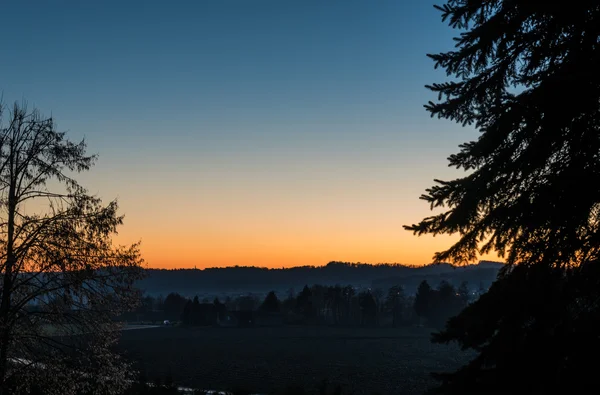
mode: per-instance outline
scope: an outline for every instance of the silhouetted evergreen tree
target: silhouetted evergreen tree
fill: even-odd
[[[487,0],[447,0],[440,8],[444,22],[461,31],[454,50],[429,56],[455,80],[431,85],[430,89],[439,94],[439,101],[426,106],[432,115],[475,126],[481,133],[478,139],[461,145],[460,152],[449,157],[450,166],[469,171],[464,177],[450,181],[439,181],[421,197],[433,207],[447,207],[445,211],[406,228],[418,234],[460,234],[459,240],[447,250],[435,254],[434,262],[468,263],[479,255],[494,251],[508,263],[490,290],[449,321],[446,329],[432,338],[437,342],[457,341],[462,348],[475,350],[478,355],[466,366],[451,374],[444,375],[438,392],[446,394],[561,393],[589,393],[597,384],[588,361],[600,351],[597,333],[600,316],[597,298],[600,275],[597,262],[600,257],[600,73],[600,3],[596,0],[542,2]]]
[[[171,293],[164,299],[164,311],[167,316],[172,319],[177,319],[183,311],[187,299],[183,297],[177,293]]]
[[[199,325],[201,320],[200,313],[201,315],[201,311],[200,302],[198,296],[194,296],[192,303],[191,309],[190,320],[192,325]]]
[[[276,295],[274,291],[270,291],[265,298],[260,308],[262,311],[269,312],[279,312],[280,310],[280,302]]]
[[[298,294],[297,299],[297,308],[298,312],[304,316],[305,318],[309,319],[314,317],[314,311],[312,299],[312,293],[308,285],[305,285],[302,291]]]
[[[418,288],[417,292],[415,296],[414,308],[417,315],[422,318],[428,318],[431,310],[432,290],[428,282],[424,280],[420,284]]]

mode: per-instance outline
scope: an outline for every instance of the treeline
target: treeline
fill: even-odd
[[[402,285],[408,293],[414,293],[418,284],[425,279],[431,284],[435,284],[444,279],[456,285],[465,280],[475,285],[482,281],[487,288],[494,281],[498,271],[502,264],[497,262],[487,262],[483,261],[478,264],[458,267],[446,264],[419,266],[411,266],[396,264],[380,264],[374,265],[361,263],[331,262],[324,266],[309,266],[285,268],[235,267],[197,269],[180,269],[168,270],[150,269],[146,278],[135,285],[150,295],[166,294],[174,289],[186,294],[196,294],[202,292],[228,292],[237,291],[265,292],[272,289],[279,291],[291,288],[299,289],[306,284],[321,284],[327,286],[338,284],[350,284],[354,286],[388,288],[397,284]]]
[[[358,290],[349,285],[324,286],[320,285],[306,286],[297,294],[291,290],[281,298],[272,290],[264,298],[251,294],[239,296],[234,298],[228,297],[222,301],[217,298],[211,301],[205,299],[201,300],[196,296],[190,299],[175,293],[170,293],[164,300],[160,297],[144,296],[138,310],[122,318],[127,320],[144,321],[178,321],[187,326],[218,325],[228,324],[232,326],[271,324],[380,326],[391,326],[424,325],[432,327],[442,327],[449,317],[454,316],[486,289],[473,292],[465,281],[457,289],[447,281],[442,281],[434,288],[426,281],[422,281],[415,296],[408,296],[401,285],[392,286],[386,291],[379,289]]]

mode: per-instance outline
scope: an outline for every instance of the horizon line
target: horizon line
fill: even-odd
[[[480,260],[476,262],[463,265],[456,265],[448,262],[434,263],[433,262],[422,264],[385,263],[385,262],[378,263],[358,262],[332,261],[325,264],[315,265],[300,265],[283,267],[272,267],[253,265],[241,265],[215,266],[200,268],[196,266],[192,267],[146,267],[145,270],[166,270],[170,271],[175,270],[195,270],[199,271],[221,269],[251,269],[274,270],[285,270],[305,268],[323,268],[333,264],[338,264],[352,266],[389,266],[396,267],[417,268],[438,265],[446,265],[458,267],[463,267],[477,265],[481,264],[482,262],[504,264],[506,262],[489,260]]]

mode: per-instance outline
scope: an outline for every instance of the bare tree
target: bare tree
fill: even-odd
[[[85,141],[74,143],[66,139],[65,133],[57,132],[52,118],[44,118],[36,111],[28,112],[26,106],[15,104],[11,112],[0,106],[0,381],[0,394],[26,392],[33,387],[42,387],[45,393],[69,394],[82,393],[115,393],[121,391],[129,381],[129,366],[112,351],[118,332],[114,316],[132,308],[139,298],[132,284],[144,274],[138,244],[127,246],[113,246],[111,239],[124,218],[117,214],[116,200],[104,205],[99,198],[91,195],[72,177],[93,167],[96,155],[87,155]]]

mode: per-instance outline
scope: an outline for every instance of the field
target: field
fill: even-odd
[[[429,376],[429,371],[443,371],[456,368],[467,360],[467,356],[455,346],[434,345],[429,342],[429,331],[418,328],[372,328],[285,327],[267,328],[194,328],[161,327],[148,329],[123,331],[120,346],[127,357],[137,362],[137,368],[145,372],[149,379],[170,374],[179,385],[207,389],[242,389],[265,393],[269,391],[299,384],[311,391],[315,390],[323,380],[342,385],[344,393],[365,394],[419,394],[435,383]]]

